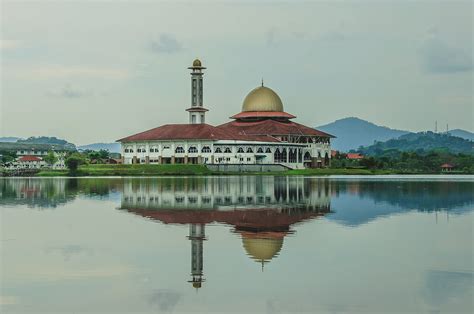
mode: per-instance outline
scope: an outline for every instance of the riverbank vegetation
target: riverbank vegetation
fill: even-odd
[[[394,150],[386,150],[379,155],[369,156],[356,160],[349,160],[345,154],[336,154],[332,159],[330,168],[315,169],[311,168],[307,169],[290,170],[282,172],[242,173],[216,172],[210,170],[204,165],[167,164],[163,165],[151,164],[136,164],[132,165],[112,164],[93,164],[90,160],[100,160],[108,156],[90,156],[91,152],[83,153],[72,153],[66,159],[67,170],[54,170],[46,169],[39,171],[38,176],[144,176],[181,175],[237,175],[241,174],[284,175],[374,175],[397,174],[437,174],[441,173],[462,174],[474,174],[474,155],[461,153],[455,154],[443,151],[432,151],[427,153],[415,152],[405,152]],[[447,164],[451,165],[449,169],[444,169],[440,167]]]

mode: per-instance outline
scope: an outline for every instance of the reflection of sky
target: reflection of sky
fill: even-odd
[[[67,312],[176,313],[196,311],[263,313],[308,312],[332,313],[337,312],[431,312],[470,311],[472,292],[472,234],[473,212],[469,211],[436,221],[434,212],[422,213],[346,193],[332,196],[331,206],[335,212],[326,218],[312,220],[293,226],[295,233],[286,237],[279,256],[266,264],[262,273],[260,265],[246,255],[241,240],[231,227],[214,224],[205,228],[208,240],[204,242],[204,273],[206,281],[197,293],[190,285],[190,241],[186,238],[189,228],[184,225],[164,225],[117,209],[120,204],[119,198],[77,198],[51,211],[32,210],[23,205],[1,209],[1,280],[2,312]],[[357,226],[347,229],[346,224]]]
[[[473,272],[451,271],[445,271],[431,270],[426,272],[425,277],[425,281],[426,285],[423,289],[423,298],[429,306],[435,310],[443,309],[445,311],[460,312],[464,310],[474,298],[473,292],[474,280]]]

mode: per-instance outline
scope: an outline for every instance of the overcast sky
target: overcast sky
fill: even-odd
[[[344,117],[355,116],[390,127],[415,131],[433,129],[435,119],[441,129],[446,127],[473,130],[473,62],[472,2],[446,1],[407,1],[281,2],[277,4],[263,1],[182,3],[91,1],[22,2],[1,0],[1,81],[0,136],[57,136],[79,144],[110,141],[167,123],[186,123],[189,119],[184,109],[190,106],[190,77],[188,67],[196,56],[206,65],[204,100],[210,124],[220,124],[228,121],[228,117],[240,111],[243,99],[264,77],[265,85],[275,90],[282,98],[286,111],[297,116],[296,121],[311,126],[325,124]]]

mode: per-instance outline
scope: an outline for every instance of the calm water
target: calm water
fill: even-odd
[[[436,313],[473,312],[473,233],[474,177],[334,177],[330,178],[241,176],[236,177],[142,178],[50,178],[0,179],[1,256],[0,279],[0,313],[180,313],[187,312],[280,313],[307,312],[316,313],[391,312]]]

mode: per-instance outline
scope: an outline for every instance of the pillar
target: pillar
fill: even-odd
[[[187,154],[184,158],[184,164],[188,164],[188,157]]]
[[[175,156],[172,156],[171,159],[171,164],[175,164]]]
[[[158,163],[161,164],[162,164],[162,158],[160,155],[158,158]]]
[[[137,164],[137,156],[133,156],[132,160],[132,164]]]
[[[198,164],[202,164],[203,163],[202,159],[203,160],[202,156],[198,156]]]
[[[145,164],[149,164],[150,162],[149,156],[146,156],[145,159]]]

